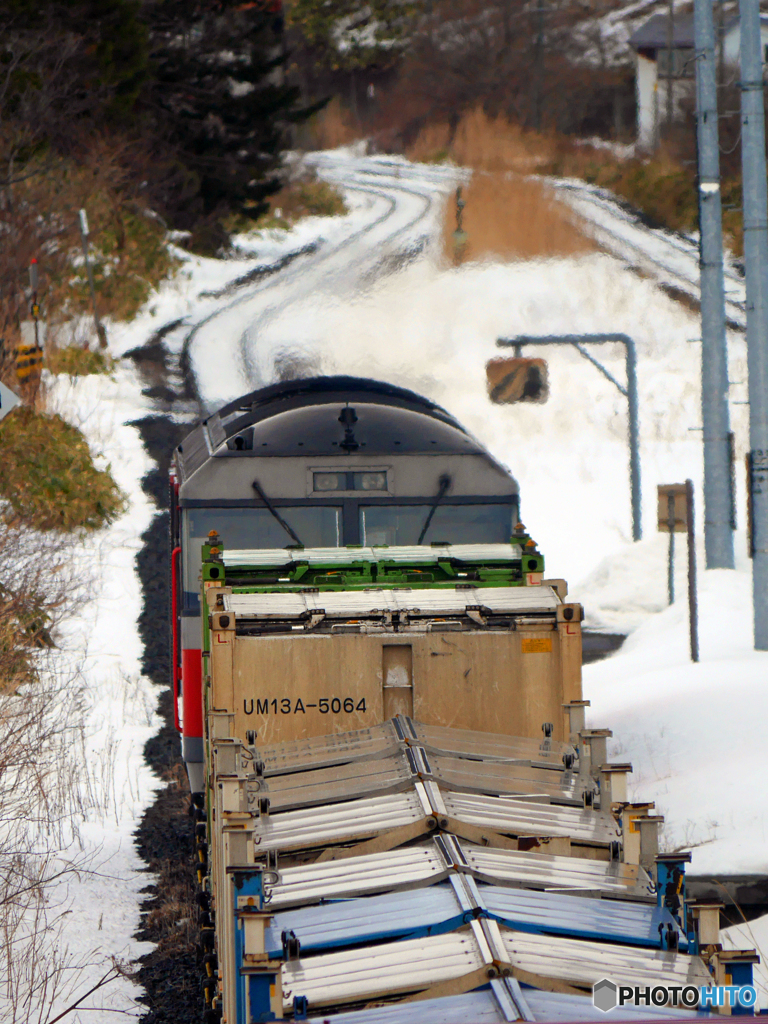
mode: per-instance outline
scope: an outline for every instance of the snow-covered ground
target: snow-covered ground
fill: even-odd
[[[547,556],[548,574],[569,579],[573,598],[585,603],[589,624],[634,631],[618,655],[586,669],[584,682],[593,724],[613,728],[616,756],[634,761],[633,796],[654,800],[666,816],[665,843],[692,847],[694,873],[767,873],[765,803],[758,789],[768,656],[752,651],[749,564],[739,535],[737,572],[700,572],[701,663],[688,661],[685,603],[666,608],[666,538],[655,532],[656,484],[694,479],[700,524],[702,462],[699,399],[699,324],[695,316],[611,255],[506,264],[441,265],[432,246],[442,197],[456,184],[457,171],[345,152],[316,156],[318,171],[348,188],[349,217],[312,218],[291,232],[239,238],[242,259],[225,261],[187,256],[175,278],[162,286],[131,325],[113,325],[109,340],[115,355],[129,350],[172,322],[164,341],[172,355],[187,349],[203,403],[210,408],[275,379],[287,359],[314,371],[362,374],[410,387],[440,402],[481,439],[521,482],[523,519]],[[98,442],[132,501],[131,511],[103,539],[103,594],[82,629],[88,634],[94,744],[124,712],[120,678],[128,677],[130,733],[123,733],[116,813],[83,832],[109,854],[99,880],[85,881],[67,940],[136,956],[137,891],[144,883],[129,836],[153,788],[138,754],[152,726],[151,693],[138,677],[138,587],[131,561],[152,511],[138,484],[147,467],[135,429],[124,425],[146,406],[127,367],[112,384],[82,382],[70,390],[59,383],[61,406]],[[625,398],[572,348],[549,351],[550,399],[543,406],[491,406],[485,392],[485,362],[499,354],[495,339],[503,336],[611,331],[631,334],[638,349],[644,541],[631,543]],[[732,418],[740,466],[747,446],[745,345],[741,334],[729,335]],[[274,275],[226,289],[236,278],[316,242],[317,246]],[[596,353],[620,381],[623,377],[623,352],[605,345]],[[115,1009],[130,1010],[131,988],[122,981],[112,989]],[[678,542],[678,594],[685,595],[683,538]],[[743,528],[745,502],[742,475],[737,473],[739,521]],[[83,1017],[100,1024],[115,1015]]]
[[[38,1020],[37,1012],[47,1005],[48,1020],[78,1001],[111,967],[114,958],[126,966],[153,947],[132,938],[139,925],[140,890],[150,882],[132,836],[158,784],[143,759],[144,743],[159,729],[156,689],[140,672],[142,649],[136,626],[143,598],[133,562],[154,510],[139,483],[151,465],[136,428],[127,425],[150,408],[133,371],[119,367],[113,379],[101,376],[48,378],[49,408],[84,430],[99,465],[110,464],[115,479],[128,498],[128,511],[114,525],[87,538],[70,556],[81,564],[89,599],[63,624],[58,673],[80,689],[79,710],[81,744],[73,739],[71,757],[61,770],[70,774],[76,810],[52,864],[63,876],[47,889],[47,932],[43,961],[36,967],[34,980],[41,998],[36,1012],[11,993],[12,1005],[2,1003],[9,993],[0,992],[0,1017],[8,1021]],[[100,1024],[123,1015],[138,1017],[144,1010],[136,1001],[142,990],[121,974],[84,1000],[81,1008],[65,1019]]]

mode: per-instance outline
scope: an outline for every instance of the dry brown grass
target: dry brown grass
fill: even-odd
[[[502,117],[491,118],[479,107],[464,116],[459,123],[451,147],[451,151],[456,161],[464,165],[488,171],[511,171],[525,174],[534,173],[551,162],[557,149],[557,142],[553,137],[526,130]]]
[[[360,130],[355,125],[351,114],[342,104],[338,97],[334,97],[318,114],[313,117],[308,127],[311,148],[322,149],[332,149],[358,141],[360,137]]]
[[[463,190],[464,208],[463,227],[469,239],[460,258],[473,260],[491,257],[507,260],[521,260],[580,255],[597,250],[596,243],[579,227],[575,215],[554,197],[550,189],[540,181],[514,174],[476,172]],[[450,201],[446,206],[443,227],[444,252],[453,260],[456,256],[453,234],[456,227],[455,204]]]
[[[696,230],[698,211],[694,167],[682,151],[670,143],[661,146],[652,158],[640,156],[621,158],[608,149],[581,144],[566,136],[528,131],[502,117],[491,118],[480,107],[464,115],[452,135],[447,122],[426,125],[407,152],[412,159],[428,162],[449,159],[476,172],[470,189],[479,188],[483,195],[494,190],[490,184],[477,184],[479,171],[499,176],[512,175],[545,175],[577,178],[609,189],[645,215],[650,224],[687,232]],[[529,177],[524,184],[498,186],[500,193],[509,187],[510,216],[501,217],[497,213],[479,216],[489,222],[487,253],[531,255],[565,255],[596,248],[586,227],[544,189],[537,192]],[[738,256],[742,251],[740,176],[731,174],[723,179],[724,232],[727,244]],[[470,196],[464,218],[476,256],[482,254],[487,232],[482,228],[479,240],[470,227]],[[447,213],[446,232],[450,234],[456,224],[453,205]],[[520,192],[522,208],[518,211],[513,192]],[[533,206],[525,208],[525,192]],[[504,238],[505,232],[512,233],[509,241]],[[582,234],[583,244],[579,244],[577,235]],[[536,253],[538,236],[541,251]]]
[[[2,517],[4,521],[39,531],[75,532],[81,530],[97,530],[113,522],[126,510],[126,500],[108,471],[95,467],[87,441],[80,431],[57,415],[39,413],[26,406],[19,406],[0,423],[0,498],[4,503]]]
[[[529,259],[580,255],[598,249],[585,226],[569,208],[559,201],[545,184],[529,176],[553,162],[558,142],[547,136],[526,131],[502,117],[492,118],[479,107],[462,117],[452,137],[448,124],[435,124],[425,127],[407,154],[413,159],[430,161],[449,158],[462,166],[472,168],[475,172],[463,195],[465,203],[463,226],[468,236],[467,245],[457,254],[453,236],[456,226],[455,203],[449,202],[446,207],[443,230],[444,250],[449,259]]]
[[[563,143],[556,137],[525,130],[502,116],[491,117],[478,107],[463,115],[452,135],[448,123],[429,124],[422,130],[409,148],[408,154],[411,159],[430,162],[448,157],[460,165],[486,171],[510,171],[523,174],[534,173],[552,162]]]

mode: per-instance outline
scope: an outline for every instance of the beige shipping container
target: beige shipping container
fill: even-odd
[[[211,623],[206,694],[207,710],[230,714],[232,736],[245,741],[248,731],[256,731],[258,746],[365,728],[403,713],[425,724],[541,739],[543,722],[552,723],[552,739],[569,739],[564,703],[581,700],[581,606],[562,602],[555,588],[545,585],[530,587],[390,592],[386,600],[402,609],[387,628],[387,608],[371,608],[371,602],[386,604],[382,593],[356,592],[313,594],[232,594],[224,588],[212,588],[207,592]],[[278,621],[281,632],[258,632]]]

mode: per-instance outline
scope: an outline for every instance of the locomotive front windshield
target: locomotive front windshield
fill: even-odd
[[[468,544],[509,542],[513,527],[512,510],[509,505],[484,505],[478,504],[458,505],[442,504],[437,506],[430,520],[431,505],[380,505],[361,508],[361,538],[364,545],[416,545],[429,518],[429,522],[421,543],[427,545],[434,543]]]
[[[208,541],[208,535],[211,530],[217,531],[227,549],[257,549],[284,548],[294,542],[269,511],[261,508],[202,508],[184,510],[184,605],[187,610],[199,608],[201,546]],[[305,507],[279,508],[280,516],[288,523],[306,547],[338,547],[341,542],[340,529],[341,509],[336,507]]]
[[[456,504],[356,504],[349,511],[353,515],[343,515],[343,507],[315,505],[289,506],[277,505],[277,511],[306,547],[337,547],[348,543],[370,545],[408,545],[438,543],[465,544],[509,542],[517,515],[517,504]],[[217,530],[226,549],[282,549],[295,543],[267,508],[219,508],[184,508],[184,606],[188,611],[199,610],[201,547],[206,541],[211,530]],[[345,536],[343,522],[347,523],[347,533],[354,531],[354,536]]]

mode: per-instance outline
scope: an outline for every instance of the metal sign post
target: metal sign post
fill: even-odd
[[[454,246],[454,261],[457,265],[462,262],[466,253],[466,249],[468,241],[468,236],[463,227],[463,211],[465,206],[465,202],[462,196],[462,186],[458,185],[456,191],[456,229],[453,233],[452,237]]]
[[[688,549],[688,587],[689,609],[689,626],[691,659],[694,663],[699,661],[698,622],[697,585],[695,550],[694,509],[694,500],[693,483],[689,478],[686,482],[687,529]]]
[[[671,485],[659,485],[657,489],[658,499],[658,531],[669,533],[668,563],[668,589],[669,605],[673,604],[675,599],[674,568],[675,538],[675,532],[686,532],[687,528],[686,499],[686,484],[673,484]]]
[[[80,208],[78,220],[81,236],[82,247],[84,256],[92,303],[94,319],[97,334],[101,348],[107,348],[107,338],[106,331],[100,321],[97,309],[95,289],[89,254],[88,242],[89,228],[86,210]]]
[[[38,287],[38,266],[37,261],[34,257],[30,262],[29,273],[31,296],[31,312],[34,324],[34,338],[36,347],[40,348],[39,316]]]
[[[674,601],[674,532],[686,532],[688,541],[688,577],[689,629],[691,661],[699,662],[697,588],[695,551],[694,508],[693,483],[690,479],[683,484],[658,485],[658,529],[662,532],[669,532],[668,585],[670,606]]]
[[[633,541],[642,539],[641,480],[639,445],[639,424],[636,350],[634,340],[624,333],[594,334],[551,336],[519,336],[509,339],[497,339],[497,346],[516,348],[516,356],[520,356],[522,345],[569,345],[573,347],[609,380],[628,401],[628,439]],[[584,344],[618,343],[624,345],[626,353],[626,388],[584,347]]]

